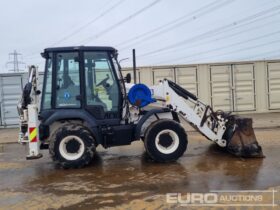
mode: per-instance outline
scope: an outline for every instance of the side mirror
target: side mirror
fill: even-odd
[[[132,74],[128,73],[125,78],[125,81],[128,83],[132,82],[131,81],[131,75]]]

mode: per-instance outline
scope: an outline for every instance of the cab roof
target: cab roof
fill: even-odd
[[[105,51],[109,51],[116,52],[117,50],[115,48],[106,46],[72,46],[68,47],[60,47],[48,48],[44,49],[44,53],[51,52],[59,52],[76,51]]]

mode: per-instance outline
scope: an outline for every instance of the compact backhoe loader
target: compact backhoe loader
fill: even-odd
[[[187,134],[180,124],[180,120],[185,120],[204,136],[235,155],[243,157],[262,157],[262,149],[258,144],[252,128],[252,119],[242,118],[220,111],[215,111],[209,106],[205,104],[194,95],[173,82],[166,79],[161,80],[158,85],[148,87],[143,84],[130,84],[131,76],[123,77],[117,58],[117,50],[111,47],[62,47],[45,49],[42,55],[46,60],[43,88],[42,93],[38,89],[38,69],[32,65],[29,70],[29,80],[24,89],[18,108],[20,119],[19,143],[27,143],[29,153],[26,159],[34,159],[42,157],[40,150],[48,149],[54,161],[64,168],[78,168],[89,164],[93,158],[97,146],[101,145],[105,148],[115,146],[128,145],[137,140],[143,140],[148,155],[154,160],[160,162],[174,161],[183,155],[187,147]],[[39,94],[41,94],[41,102],[39,106]]]

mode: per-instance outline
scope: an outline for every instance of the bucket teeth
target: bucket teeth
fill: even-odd
[[[264,157],[261,146],[260,147],[258,143],[252,126],[253,122],[251,118],[244,118],[233,116],[232,115],[230,121],[231,125],[228,125],[229,129],[227,132],[226,138],[227,142],[227,147],[226,147],[228,151],[229,152],[239,157]]]

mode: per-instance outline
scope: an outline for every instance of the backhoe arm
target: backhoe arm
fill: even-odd
[[[36,159],[42,157],[40,153],[39,128],[39,123],[38,116],[39,110],[38,97],[39,93],[38,86],[38,69],[34,66],[29,66],[29,79],[27,84],[25,85],[21,99],[18,106],[18,110],[20,118],[20,122],[19,143],[28,143],[28,149],[29,153],[26,158],[29,159]]]

